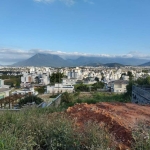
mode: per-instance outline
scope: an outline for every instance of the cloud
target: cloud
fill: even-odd
[[[58,55],[63,58],[66,59],[68,58],[73,59],[77,58],[81,56],[94,57],[103,57],[108,58],[113,57],[113,58],[117,57],[128,58],[138,58],[145,59],[149,60],[150,58],[150,54],[144,54],[140,52],[136,51],[133,51],[126,54],[117,55],[101,54],[82,53],[78,52],[66,52],[58,50],[58,51],[49,50],[37,49],[24,50],[20,49],[2,48],[0,48],[0,64],[13,64],[13,63],[28,59],[29,58],[38,53],[51,54],[53,54]]]

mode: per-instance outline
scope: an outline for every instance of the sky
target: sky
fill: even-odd
[[[39,52],[66,55],[71,56],[90,55],[106,57],[118,56],[146,58],[150,60],[150,0],[0,0],[0,64],[10,64],[23,59],[26,59]]]

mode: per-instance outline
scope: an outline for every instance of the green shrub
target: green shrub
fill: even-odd
[[[73,102],[73,98],[72,94],[68,93],[69,92],[64,92],[61,97],[62,103],[64,102],[65,103],[69,103]]]
[[[36,96],[32,95],[30,96],[28,96],[20,100],[18,104],[19,104],[20,107],[24,105],[25,104],[35,102],[36,105],[37,103],[37,105],[43,102],[44,101],[40,98]]]

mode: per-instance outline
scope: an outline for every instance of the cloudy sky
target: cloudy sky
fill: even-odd
[[[71,55],[76,56],[80,55],[113,56],[138,57],[150,59],[150,0],[78,0],[0,0],[0,64],[8,64],[28,58],[38,52],[66,55]]]

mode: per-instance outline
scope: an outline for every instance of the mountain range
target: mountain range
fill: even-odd
[[[150,66],[150,62],[146,62],[148,63],[141,64],[140,66]]]
[[[95,63],[105,66],[113,66],[130,65],[135,65],[135,66],[143,64],[143,65],[147,63],[147,60],[145,59],[131,58],[113,57],[92,57],[82,56],[76,59],[64,59],[58,55],[48,54],[36,53],[38,54],[36,54],[28,59],[20,62],[18,62],[12,65],[13,66],[41,66],[58,67],[67,67],[82,66],[91,65]]]

